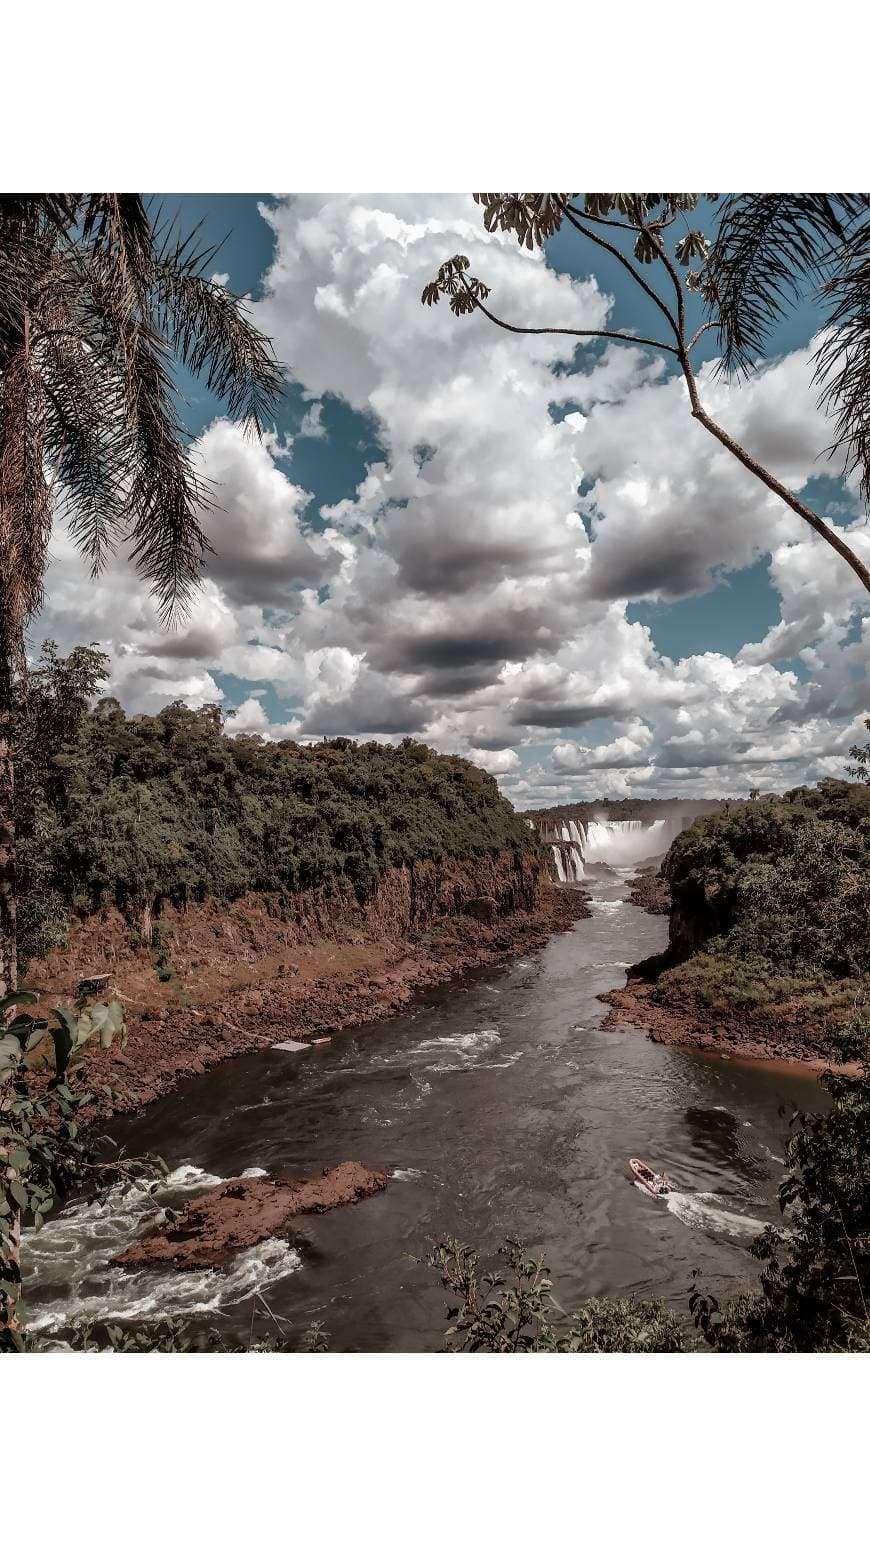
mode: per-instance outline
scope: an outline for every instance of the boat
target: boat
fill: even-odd
[[[637,1182],[645,1188],[653,1195],[657,1197],[667,1195],[671,1189],[667,1176],[663,1173],[656,1173],[641,1161],[635,1158],[631,1158],[628,1163]]]

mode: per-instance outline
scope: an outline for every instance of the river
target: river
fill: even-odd
[[[757,1269],[748,1247],[760,1226],[780,1219],[776,1196],[791,1108],[820,1109],[827,1098],[804,1072],[657,1046],[636,1031],[605,1032],[599,993],[623,984],[626,965],[664,948],[668,921],[627,904],[623,878],[598,867],[586,881],[593,914],[534,954],[421,997],[409,1012],[301,1052],[268,1051],[223,1064],[111,1129],[132,1152],[159,1151],[173,1172],[163,1198],[176,1204],[219,1179],[253,1169],[310,1172],[352,1158],[392,1172],[387,1191],[358,1205],[302,1220],[293,1241],[270,1241],[243,1254],[226,1273],[122,1272],[106,1265],[142,1225],[146,1202],[135,1194],[95,1209],[75,1202],[24,1243],[30,1327],[57,1334],[69,1316],[130,1323],[167,1314],[199,1317],[235,1335],[247,1336],[260,1293],[294,1340],[315,1318],[323,1323],[334,1350],[435,1350],[443,1345],[445,1294],[435,1273],[420,1262],[430,1240],[451,1233],[490,1256],[507,1235],[546,1253],[560,1304],[570,1307],[592,1294],[658,1296],[685,1313],[693,1268],[718,1296],[752,1281]],[[669,1172],[675,1191],[657,1201],[632,1182],[626,1166],[631,1155]],[[262,1311],[255,1330],[275,1330]]]

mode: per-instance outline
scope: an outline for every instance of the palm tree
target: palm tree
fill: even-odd
[[[830,452],[841,451],[847,470],[861,469],[863,495],[870,500],[870,194],[731,195],[717,211],[717,235],[712,245],[701,230],[690,228],[687,217],[699,204],[698,194],[586,194],[581,202],[569,193],[474,194],[483,208],[486,229],[511,232],[523,246],[539,247],[564,224],[618,261],[655,306],[665,338],[652,340],[623,330],[528,327],[502,319],[487,304],[490,288],[469,273],[468,258],[460,255],[446,261],[421,297],[430,307],[445,296],[457,316],[480,310],[496,326],[516,334],[561,334],[582,338],[600,338],[649,347],[674,358],[685,378],[692,417],[840,555],[870,592],[870,570],[843,538],[716,422],[705,408],[692,354],[706,330],[715,329],[724,352],[719,368],[727,374],[745,374],[753,367],[772,326],[807,285],[815,285],[829,306],[828,327],[815,360],[822,401],[833,408],[837,433]],[[696,326],[689,320],[688,292],[700,294],[707,316]]]
[[[259,435],[282,390],[282,374],[268,341],[256,328],[243,299],[206,277],[216,253],[145,207],[140,194],[11,195],[0,198],[0,996],[16,984],[14,775],[11,721],[24,661],[25,629],[41,604],[47,549],[55,512],[59,507],[95,576],[120,542],[158,599],[165,622],[179,615],[199,576],[208,544],[199,519],[211,500],[190,458],[171,370],[181,361]]]

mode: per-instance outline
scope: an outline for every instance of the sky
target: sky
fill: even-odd
[[[187,229],[201,220],[205,237],[227,240],[214,261],[217,280],[245,294],[288,373],[287,397],[263,443],[246,436],[199,383],[180,373],[183,415],[201,472],[216,484],[218,507],[204,522],[213,550],[184,624],[169,633],[122,550],[94,582],[61,518],[54,531],[44,605],[30,642],[100,643],[111,658],[110,691],[130,713],[151,712],[176,699],[234,710],[227,731],[309,739],[338,735],[397,741],[408,735],[477,761],[519,808],[603,797],[730,796],[842,775],[850,744],[865,737],[870,620],[858,579],[815,534],[691,419],[683,381],[649,348],[508,335],[479,315],[455,319],[444,304],[424,309],[419,294],[446,258],[466,252],[500,316],[535,326],[612,327],[645,333],[657,326],[652,306],[613,260],[564,230],[540,254],[486,231],[470,194],[162,195]],[[824,456],[831,434],[814,391],[811,341],[822,320],[806,298],[772,337],[768,356],[746,383],[730,384],[717,375],[711,333],[700,350],[702,398],[715,417],[870,559],[870,529],[856,488]]]

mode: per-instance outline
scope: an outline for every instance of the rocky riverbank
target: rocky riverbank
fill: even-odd
[[[759,1007],[721,1010],[688,1003],[678,1007],[657,997],[657,983],[630,976],[626,986],[600,996],[610,1007],[603,1029],[615,1030],[632,1027],[645,1032],[654,1042],[692,1047],[723,1056],[804,1063],[810,1069],[820,1070],[830,1064],[824,1048],[836,1024],[833,1014],[800,1000],[788,1000]]]
[[[33,964],[27,980],[50,1001],[70,1002],[81,979],[107,976],[99,997],[117,996],[124,1003],[130,1033],[126,1050],[100,1053],[100,1075],[121,1097],[120,1102],[94,1103],[92,1120],[142,1106],[227,1059],[283,1042],[312,1043],[348,1026],[371,1023],[400,1011],[417,992],[536,948],[589,912],[583,891],[549,884],[538,856],[510,854],[464,861],[431,862],[388,873],[371,897],[359,904],[351,890],[300,893],[281,909],[262,896],[244,898],[225,907],[211,902],[161,910],[149,949],[131,931],[129,923],[114,911],[75,923],[67,948]]]

